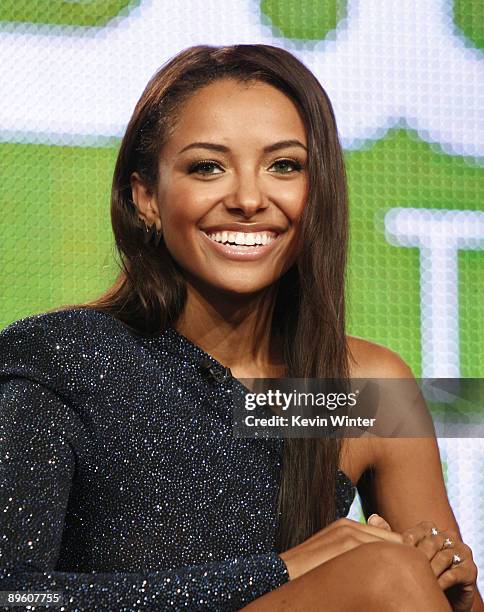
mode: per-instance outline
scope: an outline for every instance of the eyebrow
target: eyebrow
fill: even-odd
[[[180,150],[178,154],[180,154],[187,150],[194,148],[203,148],[226,153],[230,151],[230,149],[224,145],[210,142],[193,142]],[[270,152],[289,147],[296,146],[301,147],[307,151],[307,148],[299,141],[295,139],[290,139],[286,140],[282,140],[262,148],[265,153]]]

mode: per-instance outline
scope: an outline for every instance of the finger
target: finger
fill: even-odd
[[[385,530],[377,530],[377,535],[364,530],[345,527],[343,525],[339,530],[335,530],[331,533],[330,537],[326,536],[325,543],[325,549],[330,551],[333,546],[338,550],[337,554],[341,554],[341,550],[343,547],[345,553],[346,552],[364,544],[377,542],[388,541],[389,532]]]
[[[439,576],[437,580],[440,587],[444,590],[457,584],[461,585],[460,589],[473,591],[477,577],[477,568],[474,562],[470,559],[463,558],[460,562],[456,564],[454,563]]]
[[[438,577],[437,581],[441,589],[441,590],[445,590],[452,586],[458,583],[458,578],[457,571],[456,573],[453,568],[448,570]]]
[[[390,541],[395,543],[402,543],[397,540],[388,538],[389,531],[385,530],[379,530],[379,533],[375,535],[364,531],[359,531],[356,536],[356,538],[360,544],[375,542]]]
[[[444,592],[450,587],[454,586],[458,584],[458,603],[459,607],[453,609],[465,610],[469,610],[474,609],[473,604],[476,592],[476,584],[468,584],[462,585],[459,580],[452,580],[448,587],[446,586],[446,582],[442,580],[438,580],[439,585]]]
[[[426,536],[421,540],[416,545],[427,557],[430,560],[442,550],[454,548],[461,540],[455,532],[447,530],[445,531],[439,532],[435,535],[431,534]]]
[[[409,543],[415,546],[416,545],[427,536],[431,535],[434,533],[439,533],[434,523],[429,521],[424,521],[413,527],[406,530],[402,533],[405,543]]]
[[[474,562],[471,549],[464,542],[458,542],[456,545],[448,549],[440,551],[431,561],[431,565],[435,576],[440,577],[452,569],[451,576],[458,575],[460,583],[472,583],[477,577],[477,567]]]
[[[454,547],[448,549],[439,551],[431,560],[430,562],[433,572],[436,577],[440,577],[443,573],[452,568],[456,567],[462,563],[463,557],[462,553],[459,553]],[[461,561],[459,563],[454,557],[456,554]],[[453,564],[454,559],[457,563]]]
[[[391,531],[363,523],[345,518],[332,523],[326,529],[330,531],[336,529],[343,527],[348,527],[355,530],[371,535],[383,540],[392,542],[403,543],[403,536],[399,533]]]
[[[383,529],[385,529],[388,531],[392,531],[391,527],[387,521],[382,517],[374,512],[367,520],[367,524]]]

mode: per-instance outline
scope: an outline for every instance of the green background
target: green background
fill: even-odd
[[[109,213],[109,191],[118,147],[78,147],[23,144],[0,144],[1,173],[0,204],[3,215],[0,231],[2,273],[0,277],[1,327],[19,318],[67,303],[81,302],[99,295],[114,280],[116,271]],[[382,222],[385,212],[394,207],[407,207],[479,210],[483,208],[484,170],[469,158],[454,157],[419,139],[416,133],[407,129],[390,130],[380,141],[366,143],[360,150],[345,152],[350,192],[350,257],[348,269],[348,332],[379,342],[397,351],[411,366],[416,377],[421,375],[420,344],[420,278],[418,249],[391,246],[385,239]],[[484,372],[484,305],[481,297],[484,293],[484,251],[459,251],[459,304],[462,377],[478,377]]]

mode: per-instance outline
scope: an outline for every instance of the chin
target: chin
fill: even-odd
[[[254,279],[254,277],[244,278],[230,277],[230,271],[223,275],[222,274],[210,275],[206,273],[202,275],[194,273],[191,269],[190,272],[185,271],[185,275],[191,284],[198,288],[201,291],[207,290],[211,292],[215,292],[236,298],[237,297],[255,295],[267,289],[275,283],[280,278]]]
[[[272,283],[265,284],[241,283],[235,283],[233,284],[227,284],[219,285],[215,288],[218,290],[229,295],[238,296],[246,296],[255,295],[267,289]]]

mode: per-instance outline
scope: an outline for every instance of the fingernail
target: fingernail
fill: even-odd
[[[373,520],[377,520],[382,518],[378,515],[379,514],[374,513],[373,514],[369,516],[367,521],[368,523]]]

